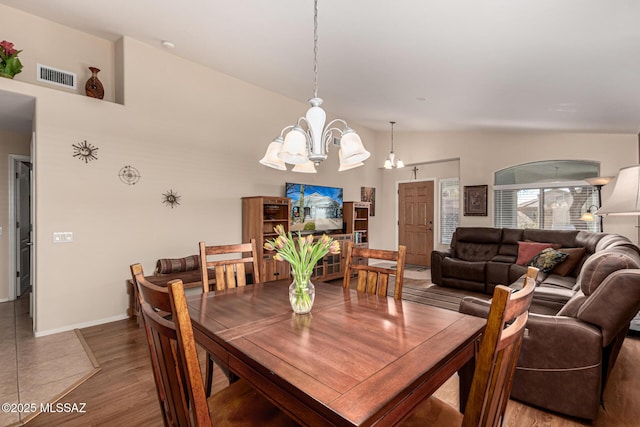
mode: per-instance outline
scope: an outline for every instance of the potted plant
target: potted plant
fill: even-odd
[[[5,40],[0,43],[0,77],[3,77],[13,79],[16,74],[20,73],[23,67],[17,55],[22,51],[14,49],[14,44]]]

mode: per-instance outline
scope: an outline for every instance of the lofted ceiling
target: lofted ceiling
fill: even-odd
[[[638,134],[640,122],[640,0],[624,0],[319,0],[319,96],[325,100],[324,108],[332,113],[376,130],[389,130],[389,121],[396,120],[396,131],[417,131],[467,129],[544,130]],[[2,4],[114,41],[124,35],[162,49],[161,41],[170,40],[175,46],[170,53],[303,102],[313,95],[313,0],[185,0],[172,2],[163,0],[0,0]]]

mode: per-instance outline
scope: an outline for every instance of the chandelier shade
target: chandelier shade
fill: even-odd
[[[307,160],[307,162],[301,164],[297,164],[293,167],[292,171],[294,172],[303,173],[317,173],[317,171],[313,162],[309,160]]]
[[[351,164],[344,162],[344,161],[342,153],[342,149],[339,149],[339,157],[340,163],[339,172],[348,170],[356,168],[360,166],[364,165],[364,163],[360,161],[355,163],[351,163]]]
[[[339,171],[347,170],[364,165],[363,161],[370,157],[370,154],[365,148],[358,134],[341,119],[335,119],[326,124],[326,113],[321,107],[323,100],[318,97],[318,79],[317,64],[318,0],[314,0],[314,49],[313,53],[314,61],[314,91],[313,96],[309,101],[311,106],[303,117],[299,118],[296,125],[285,127],[277,138],[268,146],[267,151],[260,163],[269,167],[280,170],[286,170],[286,164],[296,165],[291,171],[306,173],[316,173],[315,167],[328,158],[329,145],[334,141],[342,150]]]
[[[264,165],[275,169],[282,170],[287,170],[285,163],[280,157],[279,159],[279,154],[281,151],[283,143],[283,137],[277,137],[270,143],[268,147],[265,155],[259,162]]]
[[[306,163],[308,161],[306,143],[306,135],[301,127],[297,126],[287,133],[280,151],[277,156],[286,163],[297,165]]]

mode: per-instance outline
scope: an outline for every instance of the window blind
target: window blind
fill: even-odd
[[[459,179],[457,178],[440,179],[440,244],[450,244],[451,242],[452,236],[458,226],[459,220],[459,208],[460,204],[459,189]]]

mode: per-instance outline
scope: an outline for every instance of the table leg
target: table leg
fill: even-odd
[[[466,406],[467,401],[469,397],[472,382],[475,369],[475,356],[470,360],[458,371],[459,379],[459,387],[460,405],[459,409],[461,413],[464,413]]]

